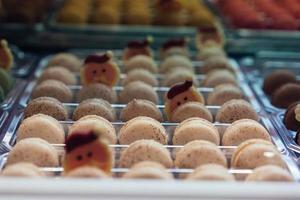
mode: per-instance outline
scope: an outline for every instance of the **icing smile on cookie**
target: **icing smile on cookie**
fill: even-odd
[[[84,67],[82,72],[82,76],[83,84],[87,85],[91,83],[101,83],[112,87],[113,86],[118,82],[120,73],[119,68],[116,63],[112,61],[112,52],[109,51],[102,55],[90,55],[85,59],[84,63]]]

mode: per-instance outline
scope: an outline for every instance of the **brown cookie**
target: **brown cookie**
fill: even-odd
[[[300,104],[300,100],[299,102],[296,102],[290,105],[287,109],[284,116],[283,123],[285,124],[286,128],[293,131],[298,131],[296,130],[300,129],[300,122],[296,120],[295,110],[298,104]]]
[[[273,94],[271,99],[271,103],[275,106],[281,108],[286,108],[290,105],[295,102],[300,101],[300,84],[292,83],[287,83],[278,88]]]

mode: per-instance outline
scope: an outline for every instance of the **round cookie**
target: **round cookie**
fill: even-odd
[[[46,80],[36,86],[33,91],[31,96],[33,100],[34,99],[40,97],[52,97],[62,102],[67,103],[71,102],[73,98],[73,95],[70,89],[62,82],[55,80]]]
[[[173,55],[168,57],[161,63],[160,68],[160,72],[164,74],[166,74],[170,72],[175,68],[177,67],[181,67],[193,72],[194,71],[192,62],[186,57],[185,56],[177,55]]]
[[[285,112],[283,122],[286,127],[288,130],[297,131],[299,128],[300,130],[300,120],[299,122],[296,118],[296,108],[299,107],[300,103],[300,101],[299,101],[290,105]]]
[[[259,118],[256,112],[251,105],[251,104],[244,100],[240,100],[235,99],[228,101],[222,105],[218,112],[217,111],[216,120],[217,122],[226,123],[231,123],[237,120],[242,119],[252,119],[256,121],[259,121]]]
[[[266,94],[271,95],[275,92],[278,88],[287,83],[292,83],[296,82],[296,75],[291,72],[292,71],[284,70],[275,70],[268,74],[264,79],[263,86],[263,90]]]
[[[22,139],[29,138],[39,138],[43,139],[52,144],[63,144],[65,140],[65,133],[63,128],[61,124],[54,118],[50,116],[42,114],[37,114],[23,120],[17,131],[17,142],[21,141]]]
[[[227,167],[227,161],[225,156],[222,151],[218,148],[218,146],[208,141],[200,140],[196,140],[191,142],[190,142],[183,146],[176,154],[175,162],[175,166],[179,168],[195,168],[201,165],[206,164],[218,164]]]
[[[158,69],[157,70],[157,66],[155,62],[151,57],[144,55],[137,55],[135,56],[130,58],[128,61],[124,62],[124,66],[125,72],[128,72],[135,69],[144,69],[152,73],[157,73]]]
[[[110,103],[115,103],[117,100],[117,95],[115,91],[110,87],[107,86],[103,84],[97,83],[93,83],[95,84],[90,84],[86,86],[83,86],[79,92],[77,98],[78,102],[82,102],[84,100],[94,98],[98,98],[103,99],[109,102]]]
[[[238,84],[236,80],[236,78],[233,73],[227,70],[220,69],[218,70],[214,70],[208,73],[202,83],[202,86],[205,87],[211,87],[213,88],[221,84],[226,84],[224,83],[236,85],[237,86]]]
[[[207,120],[211,122],[213,122],[213,117],[211,113],[205,106],[203,103],[195,102],[191,101],[193,102],[188,102],[184,104],[181,105],[174,110],[172,115],[170,119],[171,122],[181,122],[187,119],[195,117],[202,118]]]
[[[42,139],[38,138],[27,138],[18,142],[11,150],[8,156],[7,161],[7,165],[9,165],[20,162],[27,162],[32,163],[40,167],[57,167],[59,164],[59,159],[58,155],[57,150],[46,141]]]
[[[125,86],[130,83],[136,81],[141,81],[154,87],[157,86],[158,86],[158,82],[155,76],[155,75],[148,71],[144,69],[134,69],[130,71],[129,71],[126,76],[122,81],[121,85],[124,86]]]
[[[207,100],[207,104],[210,105],[222,105],[228,101],[234,99],[243,99],[243,93],[240,88],[230,84],[220,84],[214,88],[213,92],[209,93]]]
[[[24,118],[26,118],[40,113],[43,114],[48,115],[58,120],[62,120],[63,121],[67,119],[68,118],[68,114],[67,111],[61,102],[60,102],[56,99],[49,97],[40,97],[30,101],[27,106],[24,110]]]
[[[44,177],[45,175],[37,166],[31,163],[21,162],[13,164],[6,166],[2,172],[1,171],[1,176],[12,177],[28,177],[33,178]]]
[[[265,165],[275,165],[280,167],[285,168],[285,164],[282,158],[281,159],[281,155],[273,144],[267,141],[259,139],[250,139],[240,144],[237,149],[233,152],[231,160],[231,167],[233,168],[244,169],[253,169],[260,166]]]
[[[13,85],[13,79],[9,73],[4,69],[0,68],[0,87],[3,89],[4,95],[7,95],[12,87]]]
[[[120,93],[119,97],[119,101],[124,104],[126,104],[133,100],[134,99],[143,99],[148,100],[156,104],[158,104],[159,99],[157,94],[155,90],[149,85],[141,81],[135,81],[126,85]]]
[[[135,164],[142,161],[152,161],[157,162],[163,165],[167,168],[171,168],[173,166],[173,162],[169,151],[161,144],[152,140],[139,140],[130,144],[128,148],[124,149],[121,153],[119,164],[121,168],[129,168]]]
[[[48,63],[48,67],[59,66],[61,66],[71,71],[72,72],[79,72],[81,67],[81,62],[77,57],[72,54],[68,53],[59,53],[50,58],[50,59]]]
[[[122,110],[120,114],[120,119],[125,122],[130,120],[134,118],[139,116],[143,116],[150,117],[158,121],[163,121],[163,117],[161,112],[153,102],[147,100],[139,99],[134,99],[128,103]]]
[[[81,118],[69,127],[68,135],[78,132],[83,132],[88,130],[92,130],[95,126],[97,126],[97,130],[98,128],[106,138],[110,144],[116,144],[117,142],[117,138],[115,129],[111,123],[104,118],[96,115],[88,115]]]
[[[300,145],[300,130],[299,128],[296,134],[295,140],[296,144]]]
[[[199,82],[198,81],[195,77],[194,73],[190,71],[185,69],[186,68],[177,67],[179,68],[174,68],[170,73],[166,74],[163,80],[163,81],[162,85],[166,87],[170,87],[177,83],[184,82],[187,80],[189,81],[193,81],[193,82],[195,86],[199,86]]]
[[[247,176],[245,181],[265,182],[267,181],[270,182],[293,182],[294,180],[292,176],[290,175],[288,171],[280,167],[272,165],[263,165],[265,166],[261,166],[254,169],[252,173]]]
[[[260,139],[265,140],[271,142],[271,140],[270,136],[268,132],[261,124],[256,121],[249,119],[242,119],[234,122],[228,127],[227,128],[224,133],[222,139],[222,145],[225,146],[237,146],[243,142],[250,139]]]
[[[198,56],[200,60],[207,60],[208,58],[215,57],[225,57],[226,59],[226,54],[223,48],[220,48],[219,46],[213,45],[215,46],[204,47],[206,48],[201,49],[201,51],[199,51],[199,56]]]
[[[66,174],[64,174],[64,177],[69,178],[97,178],[101,179],[104,178],[108,178],[108,175],[100,169],[95,167],[85,166],[81,167],[79,167],[71,171]]]
[[[184,145],[192,141],[197,140],[203,140],[211,142],[217,145],[221,144],[220,143],[220,136],[217,128],[210,122],[204,119],[198,118],[190,118],[185,120],[178,125],[174,131],[173,138],[172,140],[174,145]]]
[[[108,120],[109,121],[115,121],[116,119],[116,115],[115,110],[111,107],[110,103],[105,100],[101,99],[97,99],[93,98],[95,99],[87,99],[81,102],[75,110],[74,109],[73,116],[73,120],[76,121],[80,119],[82,117],[88,115],[97,115],[102,117]]]
[[[271,103],[275,106],[281,108],[286,108],[290,105],[295,102],[300,101],[300,84],[292,83],[289,83],[285,84],[280,87],[273,92],[271,99]]]
[[[140,168],[149,167],[153,168],[166,169],[165,166],[164,166],[160,163],[152,161],[142,161],[140,162],[139,162],[133,165],[131,168],[132,169]]]
[[[165,42],[162,46],[160,50],[159,54],[162,59],[164,59],[170,56],[175,55],[181,55],[187,57],[189,57],[189,53],[187,47],[187,39],[183,38],[173,38],[175,39],[170,39]]]
[[[205,164],[196,168],[192,173],[187,176],[187,180],[192,180],[211,181],[234,181],[235,179],[235,177],[231,174],[228,171],[228,169],[221,165],[213,164]]]
[[[167,144],[168,142],[168,135],[165,129],[161,124],[161,123],[152,118],[148,117],[141,116],[132,119],[126,122],[122,127],[119,132],[119,143],[122,144],[130,144],[138,140],[145,139],[154,140],[162,144]]]
[[[150,47],[150,43],[152,42],[152,38],[150,37],[149,37],[142,40],[136,40],[130,41],[128,42],[126,47],[124,50],[122,57],[123,62],[125,62],[129,60],[129,59],[139,55],[144,55],[152,58],[153,57],[153,53],[151,48]]]
[[[40,83],[46,80],[57,80],[62,82],[66,84],[67,85],[75,85],[77,82],[75,75],[67,69],[63,67],[57,66],[55,67],[53,67],[45,69],[45,70],[39,78],[38,81]]]
[[[215,57],[208,58],[204,61],[204,65],[201,69],[202,72],[205,73],[205,74],[214,70],[227,70],[233,73],[234,73],[234,70],[232,66],[227,58],[222,56],[213,56]]]

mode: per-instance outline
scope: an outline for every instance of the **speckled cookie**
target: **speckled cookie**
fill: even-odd
[[[205,87],[215,87],[221,84],[225,84],[225,83],[229,84],[238,85],[236,78],[233,73],[227,70],[220,69],[218,70],[214,70],[208,73],[202,83],[202,86]]]
[[[125,123],[122,127],[119,132],[119,143],[122,144],[130,144],[138,140],[145,139],[149,139],[154,140],[162,144],[167,144],[168,142],[168,135],[165,129],[161,124],[161,123],[149,117],[140,116],[132,119]]]
[[[292,71],[284,70],[275,70],[270,73],[264,78],[263,87],[264,92],[269,95],[272,95],[274,92],[276,90],[283,85],[287,83],[291,83],[296,82],[296,75],[291,72]]]
[[[209,46],[211,47],[207,47],[200,50],[202,51],[199,51],[199,55],[198,56],[200,60],[207,60],[208,58],[215,57],[226,57],[226,54],[223,48],[221,48],[218,46]]]
[[[73,96],[72,91],[62,82],[55,80],[46,80],[38,84],[33,90],[31,98],[34,99],[40,97],[52,97],[60,101],[65,103],[69,103],[72,102]]]
[[[56,99],[49,97],[40,97],[30,101],[24,111],[24,118],[26,118],[34,115],[39,113],[51,116],[58,120],[65,120],[68,118],[68,114],[66,109],[61,102],[60,102]]]
[[[287,170],[284,169],[280,167],[272,165],[263,165],[265,166],[261,166],[254,169],[252,173],[248,175],[245,181],[266,182],[293,182],[294,180],[294,179]]]
[[[163,121],[163,117],[161,112],[153,102],[147,100],[141,99],[134,99],[128,103],[122,110],[120,114],[120,119],[125,122],[130,120],[136,117],[141,116],[145,116],[150,117],[158,121]]]
[[[173,55],[168,57],[161,63],[160,68],[160,72],[164,74],[166,74],[170,72],[175,68],[177,67],[181,67],[193,72],[194,71],[192,62],[186,57],[181,55]]]
[[[124,66],[125,72],[128,72],[134,69],[143,69],[147,70],[152,73],[157,73],[158,69],[157,70],[157,66],[155,62],[151,57],[143,55],[137,55],[131,58],[127,61],[124,62]]]
[[[240,100],[234,99],[223,104],[217,113],[216,117],[216,121],[224,123],[231,123],[237,120],[242,119],[252,119],[256,121],[259,121],[259,118],[256,112],[252,106],[251,105],[251,104],[244,100]]]
[[[125,86],[131,82],[137,81],[141,81],[154,87],[157,86],[158,86],[158,81],[155,76],[155,75],[148,71],[144,69],[134,69],[132,70],[126,74],[126,76],[122,81],[121,85],[124,86]]]
[[[229,173],[228,169],[221,165],[213,164],[206,164],[198,167],[190,174],[188,175],[187,180],[192,180],[211,181],[234,181],[235,179],[235,177],[231,174]]]
[[[34,138],[34,137],[43,139],[52,144],[63,144],[65,140],[65,133],[63,128],[61,124],[54,118],[50,116],[42,114],[37,114],[23,120],[19,127],[17,131],[17,142],[18,142],[23,139],[28,138]]]
[[[145,99],[150,101],[156,104],[158,104],[158,96],[155,90],[149,85],[143,82],[139,81],[135,81],[126,85],[120,93],[119,97],[119,101],[122,103],[126,104],[133,100],[134,99]]]
[[[44,177],[45,175],[37,166],[31,163],[24,162],[21,162],[13,164],[6,166],[2,172],[1,171],[1,176],[10,177],[26,177],[35,178]]]
[[[100,169],[95,167],[85,166],[81,166],[83,167],[79,167],[71,171],[66,174],[64,174],[64,177],[69,178],[95,178],[99,179],[108,178],[108,175]]]
[[[173,166],[173,162],[169,151],[161,144],[152,140],[138,140],[131,144],[130,145],[129,147],[124,149],[121,153],[119,165],[123,168],[129,168],[135,164],[142,161],[152,161],[160,163],[166,167],[166,168],[170,168]]]
[[[79,72],[81,67],[82,63],[77,57],[72,54],[68,53],[59,53],[50,58],[50,59],[48,63],[48,67],[58,66],[62,66],[62,67],[66,68],[72,72]]]
[[[220,143],[220,136],[217,128],[210,122],[204,119],[198,118],[189,118],[180,123],[176,128],[173,135],[173,139],[172,140],[174,145],[184,145],[192,141],[197,140],[202,140],[209,141],[217,145],[221,144]]]
[[[69,127],[68,135],[73,133],[80,132],[86,132],[87,130],[91,130],[96,126],[103,134],[111,145],[117,143],[117,138],[115,129],[111,123],[109,121],[102,117],[95,115],[88,115],[81,118]]]
[[[196,117],[205,119],[211,122],[213,121],[213,117],[211,113],[205,106],[205,105],[199,102],[188,102],[186,103],[181,105],[174,110],[170,120],[172,122],[181,122],[189,118]]]
[[[223,135],[222,141],[222,145],[225,146],[236,146],[247,140],[252,139],[256,139],[254,138],[265,140],[271,142],[271,140],[270,136],[268,132],[261,124],[256,121],[249,119],[242,119],[234,122],[226,129]]]
[[[42,139],[38,138],[26,138],[17,143],[11,150],[8,156],[7,161],[7,165],[8,165],[20,162],[27,162],[32,163],[40,167],[57,167],[59,164],[59,159],[58,155],[57,150],[46,141]]]
[[[253,169],[260,166],[267,165],[275,165],[284,168],[286,167],[285,163],[281,157],[281,155],[276,148],[272,143],[264,140],[258,139],[252,139],[244,142],[239,145],[237,149],[233,152],[231,160],[231,167],[233,168],[246,169]]]
[[[218,148],[218,146],[213,143],[206,141],[200,140],[197,140],[190,142],[183,146],[176,154],[175,162],[175,166],[179,168],[195,168],[201,165],[206,164],[218,164],[227,167],[227,161],[225,156],[222,151]]]
[[[275,106],[281,108],[286,108],[295,102],[300,101],[300,84],[294,83],[288,83],[283,85],[277,89],[275,91],[272,95],[271,99],[271,103]]]
[[[111,88],[103,84],[97,83],[93,84],[90,84],[86,86],[83,86],[79,92],[77,98],[78,102],[82,102],[84,100],[94,98],[98,98],[103,99],[109,102],[110,103],[115,103],[117,100],[117,95],[115,91]]]
[[[227,58],[222,56],[213,56],[215,57],[208,58],[206,59],[202,68],[201,67],[201,71],[204,73],[207,73],[214,70],[224,69],[232,72],[233,74],[234,72],[234,70],[232,66]]]
[[[95,99],[87,99],[81,102],[75,110],[74,109],[73,116],[73,120],[77,121],[78,120],[82,117],[88,115],[97,115],[102,117],[108,120],[109,121],[115,121],[116,119],[116,114],[115,110],[111,107],[110,103],[105,100],[101,99],[97,99],[93,98]]]
[[[243,93],[240,88],[230,84],[220,84],[214,88],[213,92],[209,93],[207,100],[207,104],[210,105],[222,105],[228,101],[234,99],[243,99]]]
[[[169,73],[165,75],[162,85],[166,87],[170,87],[174,85],[175,84],[182,82],[185,82],[186,80],[193,81],[194,86],[199,86],[199,82],[196,78],[194,74],[194,73],[189,70],[187,70],[184,68],[179,67],[177,68],[176,68]]]
[[[63,67],[58,66],[56,67],[47,68],[42,74],[39,78],[38,81],[39,83],[49,79],[56,80],[60,81],[66,84],[67,85],[75,85],[77,82],[75,75],[67,69]]]

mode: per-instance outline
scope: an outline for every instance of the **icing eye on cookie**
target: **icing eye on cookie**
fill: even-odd
[[[118,65],[112,60],[113,55],[111,51],[107,51],[107,52],[101,55],[90,55],[85,59],[84,64],[81,75],[82,82],[85,86],[86,85],[93,83],[101,83],[107,85],[111,87],[117,84],[118,80],[119,80],[120,72]]]
[[[185,82],[173,85],[170,89],[167,94],[167,99],[165,105],[165,112],[169,120],[170,118],[171,120],[173,112],[176,108],[188,102],[199,102],[204,104],[204,98],[202,94],[198,92],[194,86],[192,81],[185,81]]]
[[[78,167],[86,166],[98,168],[109,174],[111,170],[113,161],[113,154],[109,147],[108,143],[103,137],[100,131],[94,129],[87,132],[75,132],[70,135],[66,140],[65,145],[66,153],[64,159],[63,168],[64,166],[64,172],[67,173]]]

